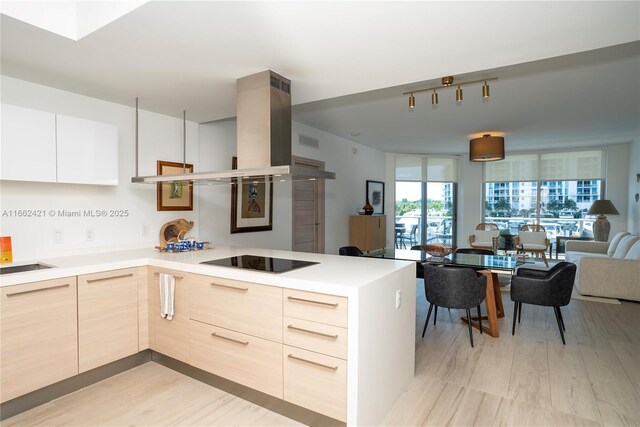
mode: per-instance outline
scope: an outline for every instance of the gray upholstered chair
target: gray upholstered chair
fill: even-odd
[[[520,320],[523,303],[537,305],[553,307],[563,344],[565,344],[564,332],[565,328],[560,308],[569,304],[576,272],[576,265],[568,262],[560,262],[548,271],[523,268],[518,269],[517,274],[511,278],[511,298],[514,303],[514,313],[512,335],[515,333],[516,317]]]
[[[354,246],[345,246],[339,248],[339,255],[348,256],[361,256],[364,254],[363,253],[358,247]]]
[[[424,267],[422,263],[423,262],[416,262],[416,278],[424,278]],[[423,248],[419,245],[415,245],[410,248],[410,250],[418,250],[419,252]]]
[[[471,346],[473,347],[473,339],[471,321],[470,308],[477,307],[480,326],[480,330],[482,334],[482,328],[480,316],[480,304],[485,299],[486,279],[484,275],[478,277],[472,268],[460,267],[439,267],[425,263],[424,268],[424,282],[426,299],[430,304],[422,336],[424,337],[432,310],[435,306],[434,319],[434,325],[436,324],[437,308],[441,307],[457,309],[465,309],[468,323]]]

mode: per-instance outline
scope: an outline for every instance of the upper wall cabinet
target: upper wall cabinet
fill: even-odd
[[[10,180],[83,184],[118,185],[118,128],[113,125],[10,105],[2,104],[1,162],[0,179]]]
[[[34,110],[11,105],[1,104],[1,133],[0,156],[1,160],[0,179],[7,180],[50,182],[56,182],[56,119],[55,114],[47,112]]]
[[[116,126],[108,124],[61,115],[57,115],[57,181],[63,183],[77,183],[107,185],[118,185],[118,130]]]

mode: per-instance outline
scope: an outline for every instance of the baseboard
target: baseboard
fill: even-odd
[[[3,420],[78,390],[120,373],[124,372],[135,367],[151,361],[152,354],[151,350],[145,350],[138,353],[86,372],[77,375],[0,404],[0,420]]]

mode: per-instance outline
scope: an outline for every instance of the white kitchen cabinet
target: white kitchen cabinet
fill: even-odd
[[[110,185],[118,185],[118,128],[114,125],[62,115],[56,115],[57,155],[57,181],[63,183],[72,183]]]
[[[1,105],[1,121],[2,119],[0,146],[0,179],[5,180],[51,182],[56,182],[56,129],[55,114],[6,104]]]
[[[128,356],[138,352],[138,284],[137,267],[78,276],[78,340],[79,372],[84,372]]]
[[[1,287],[0,290],[0,335],[1,339],[0,352],[0,401],[4,402],[78,374],[77,317],[76,276]]]

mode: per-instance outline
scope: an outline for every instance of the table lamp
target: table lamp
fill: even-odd
[[[610,222],[606,219],[606,214],[610,214],[619,215],[619,213],[610,200],[596,200],[592,205],[587,213],[589,215],[598,215],[597,219],[593,223],[593,228],[594,240],[606,242],[608,239],[610,231]]]

